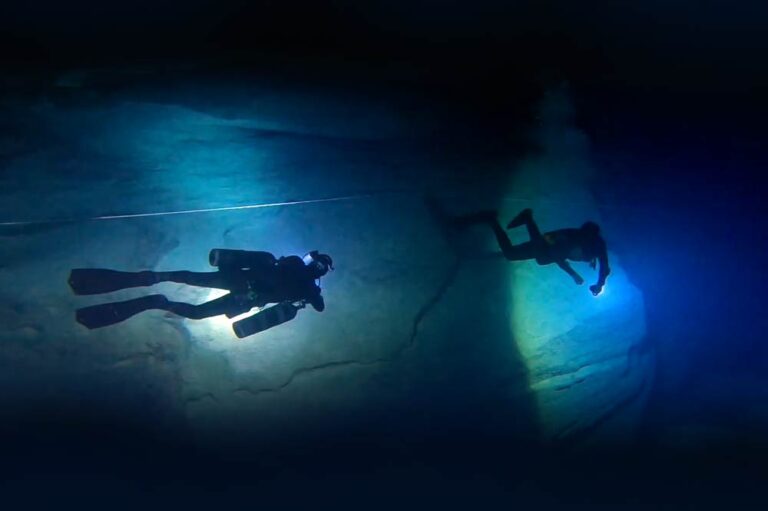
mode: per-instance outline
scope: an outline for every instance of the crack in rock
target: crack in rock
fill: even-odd
[[[124,356],[113,362],[110,367],[115,368],[140,362],[153,360],[163,364],[174,365],[177,361],[177,357],[175,351],[171,348],[159,342],[150,342],[145,343],[146,350],[134,352]]]
[[[415,342],[418,332],[418,328],[426,316],[442,299],[445,294],[454,282],[457,276],[461,261],[457,259],[449,269],[445,278],[438,287],[435,293],[431,299],[421,307],[414,318],[410,335],[407,343],[401,344],[399,348],[388,358],[392,360],[396,359],[406,351],[410,350],[415,346]]]
[[[114,368],[145,360],[152,358],[155,354],[151,351],[147,351],[145,352],[136,352],[132,354],[120,358],[112,363],[110,367]]]
[[[334,361],[314,366],[304,367],[295,370],[284,383],[276,387],[268,387],[259,389],[255,389],[245,386],[241,386],[234,390],[234,393],[244,392],[256,395],[263,393],[278,392],[291,384],[297,376],[323,370],[333,368],[356,365],[365,366],[374,365],[388,360],[384,358],[368,361],[359,361],[354,359],[338,361]]]
[[[588,423],[580,427],[577,420],[573,422],[558,435],[554,439],[557,444],[567,448],[572,448],[577,446],[594,433],[604,424],[628,407],[635,403],[646,391],[651,382],[650,378],[646,376],[641,381],[637,388],[632,392],[627,395],[620,401],[610,406],[601,414]]]
[[[587,378],[586,376],[584,377],[576,380],[568,384],[565,384],[554,388],[553,390],[557,392],[568,390],[579,384],[584,382]]]
[[[209,399],[217,403],[219,402],[218,398],[211,392],[207,392],[202,394],[190,396],[184,400],[184,404],[187,405],[197,402],[199,402],[205,399]]]
[[[587,368],[594,366],[601,366],[617,360],[626,360],[625,366],[622,372],[622,376],[628,375],[631,371],[634,358],[638,356],[642,353],[640,343],[631,345],[627,352],[619,352],[614,354],[610,354],[597,358],[591,359],[587,362],[582,363],[571,367],[565,366],[554,367],[546,370],[541,370],[534,373],[536,380],[536,384],[538,385],[563,376],[574,375]]]
[[[642,343],[631,345],[626,355],[621,354],[613,356],[609,356],[579,365],[571,370],[562,370],[545,373],[548,376],[537,381],[535,385],[540,386],[552,380],[565,376],[571,375],[576,378],[571,382],[560,385],[556,385],[552,390],[559,391],[567,390],[585,381],[589,376],[589,374],[579,377],[575,376],[584,369],[594,366],[603,365],[618,359],[626,358],[626,363],[622,372],[619,376],[624,379],[630,374],[635,358],[639,357],[648,348],[643,346],[646,343]]]
[[[440,302],[447,291],[454,282],[460,267],[460,262],[458,258],[449,269],[446,276],[440,284],[434,294],[419,310],[414,318],[409,338],[388,356],[370,360],[359,360],[353,359],[327,362],[322,364],[299,368],[293,371],[286,381],[275,387],[266,387],[258,389],[253,389],[247,386],[242,386],[235,389],[234,393],[243,392],[255,395],[265,393],[278,392],[289,386],[297,377],[307,374],[328,369],[350,366],[370,366],[394,361],[408,351],[415,347],[419,327],[429,312]]]

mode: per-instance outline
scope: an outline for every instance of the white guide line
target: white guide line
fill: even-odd
[[[90,217],[63,219],[55,219],[24,221],[0,222],[0,226],[15,226],[42,225],[62,223],[81,223],[97,221],[168,216],[243,210],[310,204],[356,200],[386,195],[401,194],[424,194],[419,191],[388,191],[386,192],[376,192],[324,198],[254,204],[235,206],[154,212],[113,215],[105,215]],[[556,204],[589,205],[601,208],[627,208],[625,207],[595,203],[549,199],[537,199],[510,197],[503,197],[502,201],[513,202],[519,202],[537,204]]]
[[[353,195],[316,199],[298,200],[269,203],[251,204],[239,206],[233,206],[213,208],[204,208],[184,210],[154,212],[114,215],[104,215],[91,217],[64,219],[53,219],[34,221],[26,221],[0,222],[0,226],[16,226],[50,224],[61,223],[75,223],[95,221],[152,217],[193,214],[217,212],[256,209],[328,202],[334,202],[359,199],[371,197],[378,194],[360,194],[358,195]]]

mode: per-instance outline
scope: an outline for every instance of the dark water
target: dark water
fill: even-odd
[[[767,15],[757,3],[738,6],[646,3],[630,16],[598,1],[590,10],[554,2],[513,8],[488,1],[469,6],[370,2],[365,5],[200,3],[160,6],[150,19],[137,4],[101,11],[97,23],[84,22],[90,2],[77,2],[64,12],[43,16],[17,5],[2,26],[4,72],[0,86],[0,221],[3,345],[0,349],[2,482],[11,499],[178,503],[297,506],[329,499],[346,506],[460,505],[592,509],[764,509],[765,457],[768,441],[765,207],[761,175],[768,161],[764,147],[767,74],[759,64]],[[420,197],[427,191],[457,212],[533,199],[543,219],[579,206],[572,187],[543,197],[510,187],[511,167],[544,154],[566,170],[574,143],[591,170],[585,188],[628,281],[642,292],[646,330],[641,352],[655,362],[640,392],[597,420],[554,443],[542,437],[544,407],[528,387],[531,369],[511,338],[507,314],[513,307],[503,261],[476,262],[457,273],[441,232],[426,217]],[[214,243],[267,247],[278,253],[302,252],[323,242],[348,266],[327,279],[328,312],[307,318],[293,338],[287,334],[265,352],[232,351],[228,340],[169,321],[149,321],[96,336],[74,327],[70,313],[77,305],[61,278],[71,266],[108,265],[135,270],[182,265],[201,271],[207,250]],[[167,212],[349,196],[366,198],[347,203],[312,203],[291,207],[93,221],[93,216]],[[542,101],[555,91],[574,114],[555,123],[561,146],[542,144]],[[284,396],[275,390],[326,363],[344,367],[305,386]],[[268,391],[250,401],[229,391],[245,384]],[[570,183],[577,165],[555,178]],[[318,331],[317,343],[304,342],[307,330]],[[607,380],[599,392],[624,380]]]

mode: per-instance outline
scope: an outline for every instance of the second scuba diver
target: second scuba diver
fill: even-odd
[[[589,262],[593,270],[598,262],[600,266],[597,284],[589,286],[590,292],[597,297],[604,288],[607,277],[610,273],[606,244],[600,233],[600,227],[592,221],[586,222],[579,228],[569,228],[552,231],[542,234],[534,220],[532,209],[525,209],[508,223],[507,229],[525,225],[531,241],[513,245],[498,220],[496,211],[489,210],[453,218],[452,222],[455,227],[465,227],[476,224],[487,224],[492,228],[502,252],[507,260],[514,261],[535,259],[538,264],[543,265],[555,263],[569,275],[577,285],[583,284],[584,280],[571,266],[568,261]]]

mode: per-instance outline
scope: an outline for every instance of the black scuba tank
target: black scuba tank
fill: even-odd
[[[233,329],[238,338],[243,338],[263,331],[278,325],[289,321],[295,318],[299,309],[304,305],[296,305],[290,302],[283,302],[263,310],[253,315],[233,323]]]
[[[272,253],[261,251],[236,250],[230,249],[214,248],[209,253],[209,263],[213,266],[222,269],[243,269],[247,268],[254,269],[263,269],[271,267],[275,265],[277,260]]]

